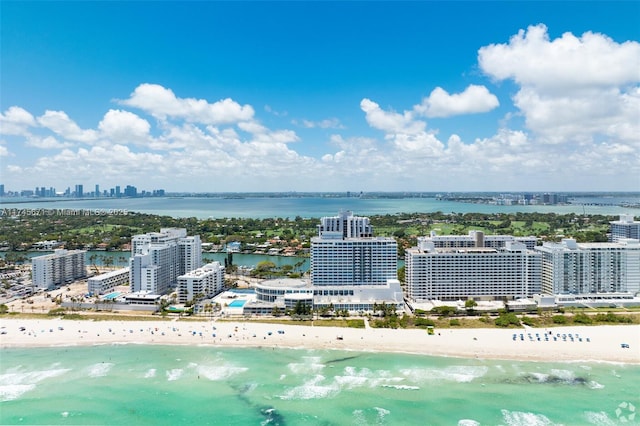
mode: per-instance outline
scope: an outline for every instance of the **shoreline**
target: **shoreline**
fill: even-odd
[[[259,348],[341,350],[363,352],[401,353],[430,356],[503,360],[555,362],[600,362],[640,364],[640,325],[573,326],[548,328],[488,329],[437,329],[433,336],[421,329],[381,329],[368,327],[364,329],[299,325],[258,323],[247,321],[225,322],[150,321],[99,321],[52,319],[4,319],[0,320],[0,326],[3,333],[0,337],[0,349],[15,348],[93,346],[129,344],[228,347],[232,348],[247,347]],[[623,342],[630,348],[622,348]]]

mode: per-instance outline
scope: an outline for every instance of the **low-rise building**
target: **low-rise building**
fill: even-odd
[[[118,286],[127,284],[129,280],[129,267],[125,267],[120,269],[92,277],[87,280],[89,294],[94,295],[101,295],[111,291]]]

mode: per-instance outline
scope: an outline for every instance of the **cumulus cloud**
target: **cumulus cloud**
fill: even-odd
[[[411,111],[406,111],[402,114],[391,111],[391,112],[382,110],[378,104],[366,98],[361,101],[360,106],[365,115],[366,121],[374,128],[390,133],[404,133],[413,134],[425,131],[426,123],[414,119],[413,115]]]
[[[580,87],[608,87],[636,83],[640,80],[640,43],[633,41],[618,43],[603,34],[588,32],[579,37],[567,32],[555,40],[550,40],[546,26],[541,24],[517,32],[507,44],[493,44],[480,48],[478,55],[479,66],[485,73],[498,80],[512,79],[522,86],[533,86],[540,90],[550,91],[555,90],[563,91]]]
[[[638,83],[640,83],[640,43],[633,41],[618,43],[603,34],[588,32],[579,37],[567,32],[555,40],[551,40],[544,25],[536,25],[520,31],[505,44],[494,44],[480,48],[478,55],[479,66],[484,73],[496,80],[511,79],[521,87],[513,97],[514,104],[525,118],[525,124],[534,134],[539,142],[549,144],[559,144],[570,143],[585,146],[601,142],[622,143],[635,147],[636,157],[640,156],[640,100]]]
[[[120,144],[128,142],[141,143],[149,142],[150,136],[150,123],[135,114],[127,111],[110,109],[104,116],[98,127],[102,134],[101,136],[109,140]]]
[[[3,113],[0,113],[0,134],[9,135],[23,135],[28,134],[28,128],[37,125],[35,119],[29,112],[22,108],[17,106],[12,106]]]
[[[26,145],[42,149],[60,149],[65,148],[71,146],[71,144],[67,142],[62,142],[58,141],[55,137],[51,136],[41,137],[33,135],[29,135],[26,139]]]
[[[413,108],[419,113],[427,117],[447,117],[456,115],[488,112],[499,106],[498,98],[490,92],[485,86],[475,85],[469,85],[464,91],[458,94],[451,94],[439,87],[435,88],[427,98],[423,99],[422,103]]]
[[[37,120],[40,125],[49,129],[55,133],[68,140],[79,142],[88,143],[94,142],[97,139],[98,135],[96,131],[91,129],[85,130],[81,129],[74,121],[70,119],[66,113],[62,111],[53,111],[47,110],[44,115],[40,116]]]
[[[145,83],[138,86],[130,96],[130,98],[119,102],[124,105],[139,108],[155,117],[160,119],[173,118],[181,118],[190,122],[206,124],[227,124],[251,120],[254,115],[254,109],[249,105],[241,105],[229,98],[212,103],[203,99],[187,98],[178,98],[172,90],[156,84],[149,84]]]

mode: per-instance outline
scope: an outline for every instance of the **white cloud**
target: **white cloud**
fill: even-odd
[[[68,116],[64,111],[53,111],[47,110],[43,116],[38,117],[37,121],[42,126],[47,128],[66,139],[78,142],[91,143],[95,141],[98,136],[96,130],[83,130],[72,120]]]
[[[588,32],[579,37],[566,33],[554,40],[550,40],[545,25],[532,26],[512,37],[508,44],[494,44],[480,48],[478,56],[480,67],[486,74],[497,80],[511,79],[521,86],[513,98],[514,103],[525,118],[525,124],[538,142],[549,144],[577,144],[584,150],[598,143],[623,144],[634,147],[635,157],[640,162],[640,64],[640,43],[633,41],[618,43],[604,35]]]
[[[6,146],[0,144],[0,157],[7,157],[11,155]]]
[[[603,34],[587,32],[579,38],[568,32],[551,42],[545,25],[541,25],[531,26],[526,31],[521,30],[511,38],[508,44],[494,44],[483,47],[479,50],[478,58],[481,69],[489,75],[498,80],[512,79],[521,85],[535,87],[540,90],[558,90],[562,91],[579,87],[608,87],[636,83],[640,80],[640,43],[633,41],[618,43]]]
[[[307,128],[337,129],[343,129],[344,127],[340,122],[340,120],[336,118],[330,118],[322,120],[318,121],[303,119],[299,122],[296,120],[292,120],[292,124],[301,126]]]
[[[105,115],[102,121],[99,123],[98,128],[101,132],[101,136],[115,143],[120,144],[128,142],[141,143],[148,143],[150,140],[150,126],[149,122],[132,113],[127,111],[110,109]]]
[[[424,131],[427,124],[421,121],[416,121],[410,111],[406,111],[402,114],[394,112],[388,112],[381,109],[378,104],[366,98],[361,101],[360,106],[365,113],[367,122],[373,127],[377,129],[382,130],[388,133],[405,133],[414,134]]]
[[[241,105],[229,98],[212,103],[202,99],[176,97],[172,90],[156,84],[145,84],[138,86],[127,100],[120,101],[121,104],[139,108],[159,119],[174,118],[181,118],[190,122],[206,124],[227,124],[251,120],[254,115],[254,109],[249,105]]]
[[[29,135],[26,139],[26,145],[42,149],[60,149],[65,148],[71,146],[71,144],[67,142],[62,142],[58,141],[55,137],[51,136],[41,137],[33,135]]]
[[[447,117],[456,115],[488,112],[499,106],[499,102],[496,96],[491,93],[485,86],[473,85],[469,85],[464,91],[458,94],[451,94],[439,87],[435,88],[427,98],[423,99],[422,103],[413,108],[419,113],[428,117]]]
[[[33,127],[37,125],[35,119],[29,112],[22,108],[17,106],[13,106],[6,110],[4,114],[0,113],[0,134],[9,135],[24,135],[28,134],[28,128]]]

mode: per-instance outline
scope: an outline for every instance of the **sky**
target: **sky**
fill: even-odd
[[[82,183],[86,192],[99,183],[101,189],[129,185],[148,190],[207,192],[358,191],[557,191],[640,191],[640,2],[554,1],[347,2],[303,1],[273,2],[142,1],[126,2],[32,2],[0,1],[0,180],[6,191],[54,187],[58,192]]]

